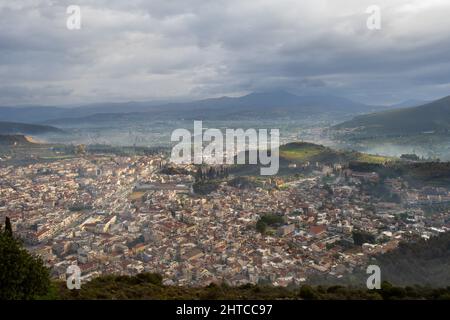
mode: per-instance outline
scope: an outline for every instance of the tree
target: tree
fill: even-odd
[[[86,154],[86,145],[82,144],[75,146],[75,154],[79,155]]]
[[[354,230],[352,233],[352,235],[355,245],[361,246],[362,245],[365,243],[375,243],[375,238],[372,234],[359,230]]]
[[[258,220],[256,224],[256,230],[262,234],[266,234],[265,233],[267,229],[267,225],[264,221],[260,220]]]
[[[11,218],[7,217],[5,219],[5,232],[7,235],[12,236],[12,228],[11,224],[10,219]]]
[[[319,297],[318,295],[312,287],[308,285],[302,285],[300,289],[299,295],[302,299],[307,300],[315,300],[319,299]]]
[[[44,265],[42,260],[29,254],[23,247],[21,242],[13,236],[9,219],[7,219],[4,230],[0,227],[0,300],[8,300],[35,299],[48,293],[51,285],[48,269]]]

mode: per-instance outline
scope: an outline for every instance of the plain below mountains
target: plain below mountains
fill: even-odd
[[[10,121],[56,124],[91,123],[110,121],[157,120],[225,120],[292,118],[303,118],[320,114],[327,114],[333,116],[344,116],[348,118],[357,114],[367,113],[385,109],[390,107],[371,106],[336,96],[300,96],[283,91],[253,93],[240,97],[223,97],[187,102],[166,103],[148,102],[106,103],[67,108],[35,106],[29,107],[0,107],[0,118]]]
[[[417,107],[405,108],[381,112],[358,116],[351,120],[340,124],[334,127],[334,129],[342,130],[343,129],[352,130],[356,133],[375,136],[403,135],[426,134],[446,134],[450,133],[450,96]]]

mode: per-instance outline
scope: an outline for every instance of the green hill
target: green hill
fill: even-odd
[[[278,175],[290,175],[298,173],[300,169],[294,166],[309,163],[313,164],[317,162],[323,164],[331,165],[336,164],[347,164],[350,162],[359,162],[369,164],[383,164],[397,159],[395,158],[369,154],[353,151],[343,151],[337,150],[321,145],[305,142],[293,142],[280,146],[279,152],[279,170]],[[260,176],[260,165],[246,165],[235,165],[231,167],[229,173],[240,176]],[[248,150],[246,153],[246,159],[248,159]]]
[[[375,155],[366,154],[352,151],[339,151],[320,145],[304,142],[295,142],[284,145],[280,147],[280,158],[281,158],[290,163],[320,162],[321,163],[344,163],[352,161],[358,161],[368,163],[383,163],[392,160],[393,158]]]
[[[450,96],[439,100],[416,107],[399,109],[359,116],[349,121],[336,125],[333,129],[353,129],[357,132],[375,135],[404,135],[417,134],[427,132],[448,133],[450,129]]]

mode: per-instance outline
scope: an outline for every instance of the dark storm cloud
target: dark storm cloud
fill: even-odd
[[[322,93],[340,95],[371,103],[380,103],[410,99],[428,99],[450,94],[450,67],[448,60],[450,53],[450,3],[445,0],[239,0],[171,0],[87,1],[18,0],[20,1],[0,1],[0,104],[67,104],[100,101],[146,100],[173,97],[198,98],[223,95],[236,95],[259,90],[285,89],[302,94]],[[66,7],[73,4],[80,5],[82,13],[82,29],[70,32],[66,27]],[[372,4],[380,5],[382,16],[382,29],[375,31],[367,30],[365,9]]]

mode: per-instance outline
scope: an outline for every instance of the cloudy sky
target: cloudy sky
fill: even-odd
[[[86,0],[55,1],[51,0],[0,0],[0,105],[38,104],[76,104],[106,101],[177,99],[194,99],[227,95],[241,95],[249,92],[284,89],[299,94],[331,94],[371,103],[388,103],[411,99],[430,99],[450,95],[450,0]],[[67,30],[66,23],[68,16],[66,10],[69,5],[78,5],[81,9],[81,30]],[[371,4],[381,7],[381,30],[368,30],[366,23],[369,15],[366,10]]]

